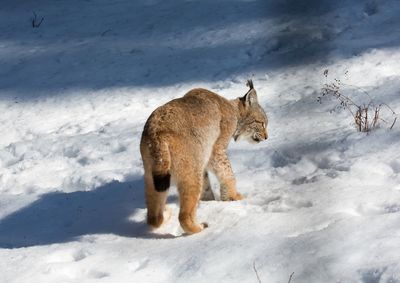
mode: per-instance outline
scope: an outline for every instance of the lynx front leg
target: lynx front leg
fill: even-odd
[[[216,175],[220,183],[221,200],[225,201],[234,200],[239,200],[243,199],[243,196],[237,192],[236,187],[236,181],[232,169],[230,162],[226,154],[225,150],[218,150],[214,149],[213,153],[209,162],[209,167]]]
[[[211,188],[210,180],[209,179],[208,172],[204,170],[203,187],[201,197],[200,199],[203,201],[208,201],[215,200],[215,197],[213,192]]]

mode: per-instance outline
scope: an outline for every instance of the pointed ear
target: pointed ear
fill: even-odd
[[[244,103],[244,104],[247,108],[247,106],[252,106],[256,104],[258,104],[257,94],[254,88],[254,87],[253,83],[251,79],[249,79],[246,84],[250,89],[244,96],[239,99]]]
[[[242,99],[242,101],[244,101],[246,106],[252,106],[258,104],[258,101],[257,94],[255,90],[256,89],[251,89]]]

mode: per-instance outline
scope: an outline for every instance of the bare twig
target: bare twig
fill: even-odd
[[[261,283],[262,282],[259,276],[258,272],[256,268],[255,261],[253,263],[253,268],[255,272],[258,282]]]
[[[384,106],[388,108],[392,113],[394,115],[396,115],[395,111],[391,108],[388,104],[381,102],[379,106]]]
[[[346,86],[354,88],[360,91],[366,95],[368,96],[371,101],[373,100],[369,93],[360,87],[354,85],[343,83],[341,84],[344,86]]]
[[[113,31],[110,29],[108,29],[106,30],[101,33],[101,37],[105,36],[107,33]]]
[[[290,283],[294,274],[294,272],[292,272],[289,278],[288,283]]]
[[[396,117],[393,122],[390,128],[390,131],[392,129],[397,120],[397,117]]]
[[[44,17],[41,18],[39,22],[37,16],[37,15],[34,11],[33,13],[34,17],[32,19],[32,28],[36,28],[40,27],[40,26],[44,19]]]
[[[374,101],[370,94],[361,88],[356,86],[342,83],[339,79],[335,79],[330,83],[325,83],[322,89],[322,95],[316,100],[321,103],[322,97],[327,96],[332,96],[339,101],[338,105],[330,112],[340,109],[344,109],[350,112],[354,120],[357,130],[361,132],[369,132],[378,126],[378,121],[385,121],[380,117],[381,113],[381,110],[383,106],[390,111],[392,116],[395,116],[396,114],[392,108],[385,103],[381,102],[378,103]],[[345,86],[354,88],[366,95],[368,98],[368,103],[364,103],[358,104],[348,96],[344,95],[341,89],[341,86]],[[326,80],[328,76],[328,70],[325,70],[324,73]],[[390,129],[392,129],[397,119],[397,116],[394,120]]]
[[[363,130],[362,129],[362,121],[361,114],[361,110],[360,108],[358,109],[357,110],[356,114],[354,118],[355,119],[355,123],[359,131]]]
[[[377,124],[379,117],[379,113],[380,109],[379,107],[375,107],[375,111],[373,120],[372,124],[372,128],[375,128]]]

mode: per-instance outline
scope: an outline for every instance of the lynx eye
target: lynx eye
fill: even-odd
[[[262,125],[262,126],[265,130],[265,122],[255,120],[257,121],[254,121]]]

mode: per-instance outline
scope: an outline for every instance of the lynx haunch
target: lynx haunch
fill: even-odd
[[[147,223],[156,228],[163,224],[166,200],[171,178],[175,181],[178,189],[180,204],[179,221],[184,231],[189,234],[197,233],[207,227],[206,223],[198,224],[196,217],[196,212],[199,199],[206,200],[215,199],[210,186],[207,171],[213,172],[220,182],[221,200],[228,201],[240,200],[244,197],[236,190],[236,181],[226,151],[231,137],[235,140],[245,139],[255,144],[268,138],[267,129],[268,119],[262,107],[258,104],[257,95],[251,80],[246,83],[250,89],[244,96],[232,100],[228,100],[206,89],[193,89],[181,98],[175,99],[156,109],[147,120],[142,135],[140,147],[145,173],[145,191],[147,210]]]

